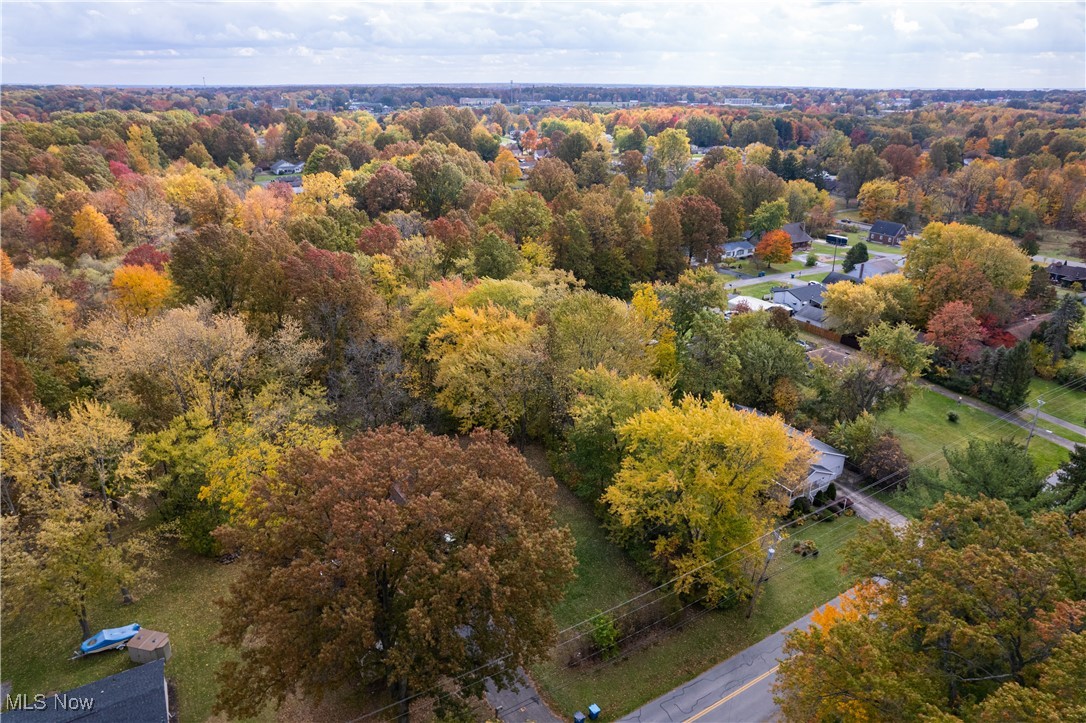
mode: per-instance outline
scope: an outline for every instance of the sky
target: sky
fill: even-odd
[[[1063,2],[983,2],[762,0],[704,3],[670,2],[283,2],[33,2],[1,1],[0,80],[6,84],[159,85],[408,84],[439,83],[536,83],[795,86],[870,88],[1086,88],[1086,0]]]

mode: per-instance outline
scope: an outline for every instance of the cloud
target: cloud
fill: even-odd
[[[645,29],[653,27],[654,23],[639,12],[623,13],[619,18],[619,24],[623,27],[633,29]]]
[[[846,24],[845,29],[850,32],[859,32],[863,30],[865,26],[855,23],[851,23],[847,25]]]
[[[969,52],[962,55],[962,60],[967,61],[978,60],[984,57],[982,53],[976,52]]]
[[[1031,31],[1037,29],[1039,26],[1039,22],[1037,18],[1028,18],[1016,24],[1009,26],[1005,29],[1017,31]]]
[[[235,50],[235,55],[239,57],[251,57],[257,54],[255,49],[251,47],[242,47]]]
[[[900,33],[911,34],[919,30],[921,26],[918,22],[906,19],[903,9],[897,9],[892,16],[893,25],[894,29]]]

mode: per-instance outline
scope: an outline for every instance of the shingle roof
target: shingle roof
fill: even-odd
[[[808,244],[814,240],[806,231],[801,222],[785,224],[782,228],[791,238],[793,245]]]
[[[822,323],[825,318],[825,313],[822,308],[812,305],[806,305],[794,314],[794,318],[817,323]]]
[[[852,271],[846,273],[847,276],[864,279],[878,275],[898,273],[901,269],[893,259],[884,257],[885,258],[874,258],[868,261],[857,264]]]
[[[821,303],[822,295],[825,290],[824,286],[820,284],[810,284],[803,286],[783,289],[799,300],[805,302]],[[772,291],[778,291],[777,288]]]
[[[834,283],[845,281],[852,283],[857,283],[857,279],[842,273],[833,271],[821,280],[823,285],[828,286]]]
[[[736,241],[726,242],[723,246],[725,251],[739,250],[743,249],[753,251],[754,247],[752,244],[744,240]]]
[[[1059,276],[1072,282],[1077,281],[1086,281],[1086,267],[1064,263],[1053,263],[1047,268],[1047,272],[1051,275]]]
[[[906,230],[903,224],[887,221],[879,220],[874,222],[869,232],[891,236],[895,236]]]
[[[169,715],[165,688],[164,661],[159,659],[60,694],[61,700],[82,699],[93,699],[93,706],[88,710],[75,706],[65,710],[56,704],[56,699],[51,695],[46,698],[46,707],[40,710],[32,709],[11,710],[3,713],[3,723],[108,723],[119,721],[126,723],[169,723]]]

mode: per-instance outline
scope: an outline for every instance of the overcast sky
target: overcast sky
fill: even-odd
[[[573,2],[337,3],[315,2],[25,2],[2,0],[2,82],[7,83],[128,84],[229,85],[518,82],[880,87],[1085,88],[1086,80],[1086,0],[1063,2],[833,2],[756,0],[724,3],[636,2]]]

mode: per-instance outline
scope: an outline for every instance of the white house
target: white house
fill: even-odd
[[[304,163],[294,163],[283,160],[278,160],[270,167],[269,172],[275,175],[292,175],[301,173],[304,167]]]
[[[727,259],[743,259],[748,258],[754,255],[754,246],[746,240],[741,240],[724,243],[722,249],[722,258]]]
[[[788,309],[786,305],[766,301],[752,297],[739,295],[728,299],[728,308],[729,312],[734,312],[739,307],[744,306],[751,311],[757,311],[768,310],[774,308],[781,308]]]
[[[821,309],[823,293],[826,287],[817,283],[810,283],[804,286],[794,287],[779,287],[772,290],[774,303],[787,305],[793,313],[797,313],[805,307],[810,305]]]

